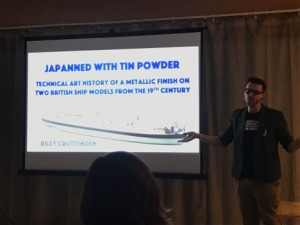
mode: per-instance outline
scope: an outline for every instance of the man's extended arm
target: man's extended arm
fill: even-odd
[[[202,134],[194,132],[189,132],[185,133],[186,137],[180,142],[188,142],[195,139],[195,138],[199,139],[199,140],[212,145],[220,147],[223,146],[223,145],[219,137],[217,136]]]

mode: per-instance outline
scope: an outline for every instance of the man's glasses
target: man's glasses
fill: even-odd
[[[265,93],[260,91],[247,88],[245,88],[244,91],[245,94],[249,95],[251,93],[254,95],[258,95],[263,93]]]

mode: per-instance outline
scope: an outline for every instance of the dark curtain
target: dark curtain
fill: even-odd
[[[153,30],[158,29],[183,28],[205,26],[203,61],[204,103],[203,107],[204,127],[203,133],[214,134],[220,134],[227,123],[232,110],[244,106],[242,91],[248,76],[259,76],[266,80],[268,88],[264,104],[283,111],[292,134],[296,137],[300,136],[300,18],[297,13],[287,13],[283,14],[261,15],[237,17],[201,19],[128,24],[98,25],[28,28],[0,30],[0,71],[1,75],[0,90],[1,105],[0,152],[0,206],[9,216],[16,225],[81,225],[79,214],[79,204],[85,176],[75,176],[18,175],[18,171],[22,168],[24,146],[25,92],[25,74],[23,44],[22,37],[26,36],[75,34],[82,33],[105,33],[115,31]],[[208,180],[156,179],[161,189],[165,205],[173,209],[175,225],[241,225],[241,217],[239,211],[236,190],[236,181],[230,176],[232,145],[226,148],[216,148],[203,144],[205,165],[207,166]],[[282,188],[281,199],[286,200],[300,201],[300,153],[288,154],[280,147],[280,153],[282,168],[282,175],[281,184]],[[7,217],[4,212],[0,210],[0,224],[9,224]],[[298,219],[282,219],[287,224],[300,224]]]

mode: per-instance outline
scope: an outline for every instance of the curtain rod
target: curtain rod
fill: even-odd
[[[0,30],[21,29],[43,28],[50,27],[72,26],[77,26],[98,25],[109,25],[118,24],[135,23],[155,22],[172,21],[189,20],[196,19],[200,19],[207,20],[205,19],[223,18],[234,17],[251,16],[268,15],[290,13],[300,13],[300,8],[297,9],[283,10],[265,11],[251,12],[245,13],[241,13],[219,14],[213,15],[195,16],[179,17],[161,18],[157,19],[135,20],[116,21],[104,22],[82,23],[59,24],[39,25],[24,26],[8,27],[0,27]]]

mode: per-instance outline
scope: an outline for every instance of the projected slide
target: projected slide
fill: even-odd
[[[61,153],[65,156],[74,153],[105,153],[113,151],[127,151],[137,153],[146,153],[199,154],[199,145],[198,141],[186,143],[177,142],[183,138],[183,133],[189,131],[199,131],[200,121],[200,43],[181,43],[175,35],[176,44],[160,44],[159,40],[168,43],[172,38],[166,36],[160,37],[153,35],[150,40],[148,36],[142,37],[120,37],[111,40],[107,38],[73,40],[48,40],[28,41],[27,46],[27,113],[26,152],[29,156],[26,162],[35,162],[35,155],[29,153]],[[88,162],[81,169],[86,169]],[[197,155],[196,162],[200,163]],[[196,170],[200,168],[197,164]]]

